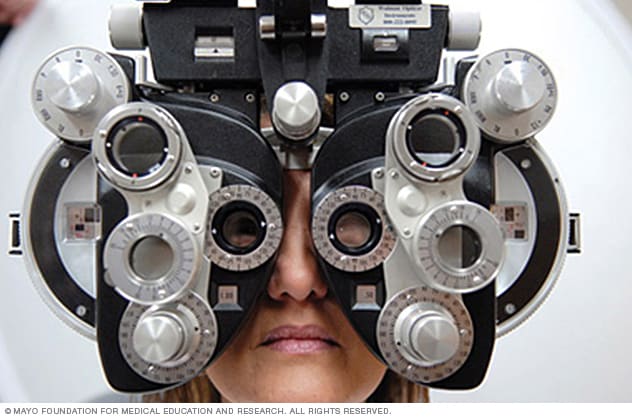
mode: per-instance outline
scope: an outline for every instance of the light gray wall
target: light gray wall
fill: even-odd
[[[632,1],[628,0],[613,0],[613,2],[616,6],[622,13],[623,15],[630,23],[632,26]]]

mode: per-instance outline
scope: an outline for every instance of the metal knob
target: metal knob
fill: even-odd
[[[454,323],[440,314],[436,313],[425,316],[417,321],[410,331],[410,343],[414,351],[423,359],[431,363],[438,364],[442,363],[452,358],[458,349],[459,341],[459,333]]]
[[[512,112],[519,113],[525,112],[532,109],[540,103],[544,97],[546,90],[546,84],[544,78],[540,75],[535,67],[523,61],[519,62],[515,61],[502,69],[498,74],[494,82],[493,87],[496,99],[503,108]]]
[[[321,112],[317,95],[313,89],[307,84],[303,82],[290,82],[280,87],[276,92],[273,103],[272,120],[275,127],[280,134],[289,139],[297,141],[303,140],[309,137],[319,128],[321,117]]]
[[[53,104],[57,107],[66,112],[73,113],[78,113],[87,110],[95,101],[98,95],[100,86],[97,78],[92,70],[88,65],[81,63],[69,61],[62,61],[54,66],[46,79],[45,88],[47,94]]]
[[[130,50],[142,50],[146,47],[146,43],[143,30],[143,4],[113,4],[110,10],[109,26],[110,40],[115,49]]]
[[[443,311],[438,307],[431,309],[425,304],[418,304],[412,310],[408,309],[401,313],[396,325],[396,336],[400,350],[404,356],[415,363],[425,366],[432,366],[443,363],[453,358],[457,352],[460,341],[459,331],[455,323],[451,318],[449,313]]]
[[[186,327],[181,319],[175,314],[168,312],[159,312],[148,316],[142,319],[137,325],[133,335],[133,345],[136,352],[142,359],[152,364],[162,364],[177,359],[182,353],[188,339]]]

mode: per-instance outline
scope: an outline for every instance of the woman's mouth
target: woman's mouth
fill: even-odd
[[[284,326],[273,329],[266,336],[260,345],[271,349],[277,351],[289,354],[308,354],[330,349],[340,347],[340,344],[322,328],[314,325],[300,326]]]

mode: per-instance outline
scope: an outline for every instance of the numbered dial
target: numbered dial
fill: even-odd
[[[204,369],[210,360],[215,350],[218,336],[216,319],[207,302],[191,291],[181,299],[169,305],[149,307],[133,303],[128,306],[122,318],[119,330],[119,344],[125,360],[138,374],[153,382],[167,384],[183,382],[194,377]]]
[[[125,219],[115,228],[106,244],[104,252],[104,262],[106,270],[106,279],[126,298],[141,304],[151,304],[157,302],[166,302],[176,298],[189,286],[197,271],[200,256],[197,244],[191,232],[180,222],[173,218],[159,214],[141,214]]]
[[[210,196],[208,224],[205,252],[212,262],[223,268],[233,271],[245,271],[254,269],[269,260],[276,252],[280,244],[283,231],[281,214],[275,202],[263,191],[254,187],[246,185],[231,185],[218,190]]]
[[[84,47],[72,47],[55,52],[46,59],[37,72],[32,89],[32,105],[37,117],[54,134],[69,141],[82,143],[89,142],[99,121],[113,108],[128,101],[130,97],[130,86],[124,72],[118,63],[108,55],[95,49]]]
[[[385,360],[390,368],[410,380],[423,383],[431,383],[447,378],[458,370],[465,362],[471,351],[473,344],[473,327],[470,315],[458,296],[440,292],[426,287],[405,289],[389,300],[380,315],[377,326],[378,345]]]
[[[431,286],[442,291],[464,293],[478,290],[486,286],[497,277],[504,257],[504,238],[497,220],[487,209],[470,202],[450,202],[436,208],[420,222],[415,236],[417,263],[424,281]]]
[[[374,190],[361,186],[351,186],[342,188],[330,193],[320,202],[315,211],[312,223],[312,234],[315,246],[320,255],[331,265],[343,271],[360,272],[372,269],[383,262],[390,254],[395,245],[396,239],[386,213],[383,196]]]
[[[479,126],[485,133],[503,143],[511,143],[531,137],[541,131],[551,119],[557,103],[557,87],[552,72],[542,60],[527,51],[515,49],[508,49],[495,52],[479,60],[467,75],[464,86],[464,100],[474,115]]]

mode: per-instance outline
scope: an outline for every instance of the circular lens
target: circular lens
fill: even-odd
[[[380,217],[374,209],[367,205],[357,202],[353,202],[339,207],[331,216],[329,220],[328,231],[329,239],[333,246],[341,252],[353,256],[357,256],[367,254],[374,249],[381,239],[382,233],[382,225]]]
[[[472,267],[479,259],[482,252],[482,242],[478,233],[469,227],[461,225],[456,225],[449,228],[440,236],[438,243],[438,253],[444,263],[451,268],[462,269]]]
[[[130,264],[134,273],[144,280],[156,280],[165,277],[169,272],[173,265],[175,256],[172,247],[164,240],[156,236],[149,236],[138,241],[133,247],[130,254]]]
[[[212,221],[212,233],[218,245],[225,251],[234,255],[245,255],[250,253],[258,248],[265,238],[267,226],[265,219],[261,211],[254,205],[248,202],[242,201],[234,201],[227,204],[217,211]]]
[[[261,231],[261,227],[258,222],[257,218],[251,213],[247,211],[242,210],[229,214],[226,218],[222,227],[222,235],[226,242],[232,246],[241,249],[247,249],[257,242]]]
[[[335,225],[335,237],[343,246],[353,249],[358,249],[366,245],[371,238],[372,230],[370,222],[363,214],[356,212],[348,212],[339,217]]]
[[[462,137],[458,127],[449,117],[450,113],[446,111],[444,114],[434,113],[428,113],[417,118],[408,126],[408,134],[407,141],[409,150],[417,161],[424,165],[428,165],[434,167],[440,167],[448,165],[451,162],[460,154],[462,145]]]
[[[111,159],[120,170],[134,177],[143,176],[150,174],[160,167],[166,158],[167,139],[163,131],[153,120],[138,116],[126,119],[118,123],[112,130],[106,144]]]

